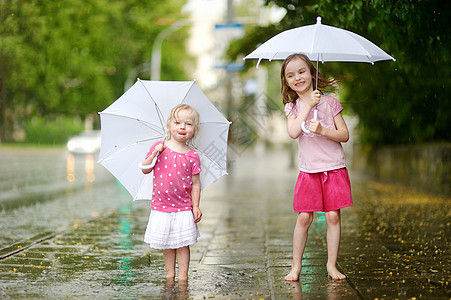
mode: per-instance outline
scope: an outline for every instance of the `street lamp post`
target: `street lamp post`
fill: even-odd
[[[157,36],[154,41],[152,49],[151,66],[150,79],[158,81],[160,80],[161,64],[161,49],[163,40],[170,34],[175,31],[188,24],[186,21],[178,21],[161,31]]]

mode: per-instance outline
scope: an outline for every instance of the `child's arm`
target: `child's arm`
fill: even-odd
[[[294,114],[290,113],[287,114],[287,127],[289,136],[294,139],[298,138],[302,132],[302,122],[305,122],[311,110],[320,102],[321,98],[321,93],[317,90],[312,92],[310,99],[309,97],[304,98],[303,100],[305,104],[299,113],[297,117]]]
[[[193,181],[191,193],[193,209],[194,218],[194,222],[196,223],[200,221],[202,216],[202,213],[199,207],[200,203],[200,199],[201,187],[200,178],[199,174],[197,174],[192,176],[192,183]]]
[[[141,163],[143,166],[150,165],[155,157],[161,153],[165,148],[166,147],[162,144],[160,144],[156,146],[152,154],[148,157]],[[148,168],[150,169],[141,169],[144,174],[147,174],[152,172],[153,170],[153,168]]]
[[[320,135],[324,136],[328,138],[337,142],[347,142],[349,139],[349,133],[345,122],[340,112],[334,118],[334,122],[337,129],[333,129],[322,127],[318,120],[310,120],[309,130],[314,133]]]

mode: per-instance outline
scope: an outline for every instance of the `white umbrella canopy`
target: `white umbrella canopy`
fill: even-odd
[[[99,157],[99,163],[112,173],[130,193],[134,200],[148,200],[152,199],[153,173],[144,175],[139,167],[154,142],[165,139],[167,132],[166,122],[172,108],[179,104],[188,104],[198,111],[200,118],[200,128],[196,136],[193,140],[193,144],[200,157],[202,170],[200,174],[201,188],[203,189],[222,176],[227,174],[227,141],[230,122],[221,114],[200,89],[194,81],[147,81],[139,79],[134,85],[104,111],[99,112],[101,120],[101,147]]]
[[[310,60],[314,61],[329,62],[361,62],[372,63],[383,60],[396,60],[370,41],[359,35],[349,31],[335,27],[321,24],[321,17],[317,17],[317,23],[313,25],[309,25],[287,30],[276,35],[261,45],[243,59],[258,59],[258,65],[262,59],[275,60],[283,60],[293,53],[302,53],[308,56]]]

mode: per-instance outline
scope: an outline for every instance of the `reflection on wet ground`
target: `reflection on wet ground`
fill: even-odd
[[[291,265],[291,240],[296,217],[291,208],[292,191],[297,171],[289,168],[289,158],[276,154],[269,154],[263,158],[250,154],[235,159],[228,175],[206,189],[202,196],[201,205],[204,216],[199,226],[201,237],[196,245],[191,247],[191,264],[188,282],[166,280],[162,251],[151,250],[142,240],[149,213],[147,202],[132,202],[124,190],[94,165],[92,189],[75,189],[49,200],[12,209],[2,208],[2,215],[11,214],[7,222],[2,221],[2,244],[0,266],[0,295],[4,298],[42,298],[199,299],[404,299],[420,298],[449,299],[449,199],[421,193],[394,185],[358,180],[357,174],[352,174],[354,207],[343,210],[343,229],[339,268],[348,276],[348,280],[337,282],[328,278],[325,265],[327,259],[324,214],[316,214],[310,232],[303,263],[302,275],[299,282],[289,284],[283,280]],[[86,178],[82,185],[89,181],[90,163],[72,164],[63,154],[59,173],[67,184],[68,170],[74,169],[75,183],[80,178]],[[50,211],[50,216],[43,218],[42,223],[28,231],[24,228],[40,220],[41,206]],[[75,216],[64,212],[52,213],[55,205],[65,211],[72,207]],[[27,211],[31,220],[25,221],[12,217],[25,218]],[[49,175],[49,183],[61,181]],[[19,233],[20,240],[7,236]],[[17,231],[13,226],[24,227]],[[48,220],[52,216],[60,220]]]
[[[55,232],[73,222],[92,217],[96,217],[105,210],[117,208],[129,202],[128,196],[105,169],[97,165],[95,155],[73,155],[66,152],[64,148],[0,147],[0,228],[4,228],[0,233],[0,248],[37,235],[41,236],[43,232]]]

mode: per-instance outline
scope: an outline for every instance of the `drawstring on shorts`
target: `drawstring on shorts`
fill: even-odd
[[[325,183],[327,181],[328,177],[328,172],[326,171],[323,172],[324,176],[323,181],[321,182]]]

